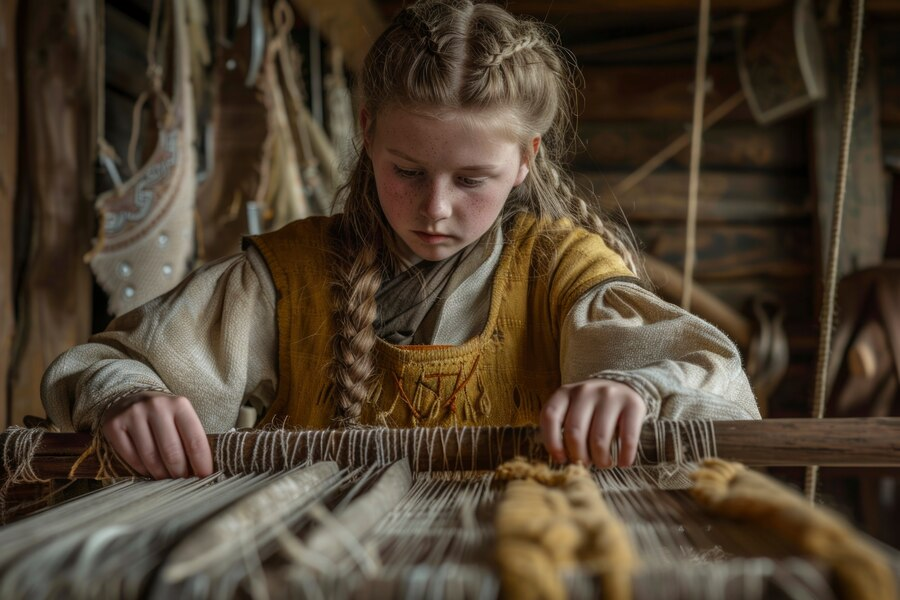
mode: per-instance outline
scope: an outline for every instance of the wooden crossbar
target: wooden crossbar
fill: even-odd
[[[714,422],[716,454],[723,459],[741,462],[749,466],[846,466],[900,467],[900,418],[838,418],[821,420],[805,419],[778,419]],[[535,428],[467,428],[458,434],[447,429],[427,445],[408,430],[396,429],[376,429],[364,436],[354,430],[335,430],[324,433],[299,430],[291,433],[290,444],[296,444],[295,460],[332,459],[343,465],[375,462],[380,448],[390,446],[409,458],[415,470],[445,470],[492,469],[505,460],[521,455],[540,460],[548,459]],[[86,453],[91,443],[91,435],[84,433],[46,433],[35,455],[31,466],[38,478],[68,478],[78,458],[83,459],[72,474],[76,478],[95,478],[99,469],[97,455]],[[642,432],[640,453],[645,464],[676,460],[677,441],[672,429],[666,431],[664,449],[657,448],[657,425],[646,423]],[[245,458],[248,462],[257,437],[267,434],[263,432],[249,432],[242,441]],[[682,433],[680,446],[688,459],[695,459],[688,433]],[[214,454],[221,435],[211,433],[208,437]],[[4,448],[8,433],[0,434],[0,443]]]

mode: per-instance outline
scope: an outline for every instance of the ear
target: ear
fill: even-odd
[[[360,115],[359,120],[360,124],[360,128],[362,132],[364,149],[368,151],[371,141],[371,118],[367,108],[363,107],[360,111]]]
[[[540,136],[535,136],[531,141],[526,152],[523,155],[517,175],[514,183],[514,187],[519,185],[524,181],[530,170],[529,164],[532,164],[539,150],[541,138]]]

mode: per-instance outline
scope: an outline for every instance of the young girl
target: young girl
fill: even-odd
[[[641,424],[647,418],[759,418],[735,345],[714,327],[647,292],[636,278],[635,254],[609,226],[591,213],[560,164],[574,138],[570,120],[574,69],[540,23],[514,17],[496,5],[459,0],[424,0],[402,11],[371,48],[361,78],[361,122],[365,143],[342,196],[343,214],[295,222],[282,230],[250,239],[242,254],[201,268],[171,292],[115,320],[107,330],[59,357],[44,376],[43,399],[50,418],[63,430],[100,430],[114,448],[137,472],[157,478],[210,474],[213,465],[204,434],[243,425],[424,427],[464,425],[540,425],[546,447],[555,459],[611,466],[610,446],[620,442],[619,465],[633,463]]]

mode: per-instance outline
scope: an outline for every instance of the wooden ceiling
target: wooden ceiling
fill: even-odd
[[[700,0],[506,0],[506,6],[511,12],[531,15],[559,27],[565,38],[567,30],[572,32],[575,44],[582,43],[583,34],[588,28],[595,33],[630,27],[634,27],[636,23],[647,29],[680,27],[689,26],[695,22]],[[367,49],[389,21],[410,0],[290,0],[305,21],[315,20],[326,38],[336,41],[344,50],[348,65],[355,71],[360,68]],[[790,5],[792,0],[712,0],[713,18],[744,12],[752,12]],[[900,0],[867,0],[866,5],[870,14],[900,16]],[[823,6],[835,0],[819,0],[818,5]],[[839,0],[844,4],[848,4],[848,0]]]

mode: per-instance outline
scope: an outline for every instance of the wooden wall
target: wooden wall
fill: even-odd
[[[888,19],[879,25],[879,45],[878,49],[880,69],[879,73],[881,96],[881,134],[884,160],[888,170],[889,178],[887,183],[894,210],[890,215],[888,239],[885,252],[887,258],[900,259],[900,18]]]
[[[649,19],[619,14],[610,20],[594,19],[590,26],[567,27],[568,19],[559,23],[564,43],[574,50],[585,76],[584,106],[579,129],[585,145],[574,164],[593,184],[606,210],[625,214],[644,251],[682,269],[684,261],[689,170],[688,146],[626,193],[616,194],[616,184],[691,127],[696,39],[693,29],[697,16],[693,11],[656,15]],[[789,345],[798,358],[808,356],[814,347],[814,209],[808,176],[808,113],[802,113],[765,127],[757,124],[745,102],[706,132],[703,139],[700,180],[695,281],[735,309],[745,314],[751,296],[766,293],[784,301]],[[715,12],[708,67],[709,91],[705,100],[706,114],[740,91],[734,33],[728,22],[733,12]],[[788,402],[779,390],[769,403],[775,415]],[[640,44],[676,30],[684,34],[665,43]]]
[[[785,376],[768,401],[768,416],[809,416],[818,336],[821,264],[826,253],[819,224],[821,209],[814,166],[816,160],[815,123],[811,109],[767,126],[758,125],[743,105],[705,133],[703,141],[695,281],[734,308],[749,316],[748,303],[755,294],[768,294],[783,302],[791,360]],[[627,194],[614,194],[615,184],[690,127],[696,38],[687,35],[664,44],[640,45],[661,33],[689,29],[696,25],[696,11],[621,12],[577,16],[573,13],[547,15],[561,31],[563,43],[574,51],[585,76],[584,106],[578,123],[584,146],[575,159],[575,168],[592,183],[606,209],[624,212],[645,251],[675,266],[683,266],[688,185],[689,150],[685,149]],[[866,24],[867,55],[860,78],[875,82],[869,93],[876,106],[857,113],[857,124],[864,123],[869,114],[880,114],[879,148],[853,148],[857,155],[876,154],[900,171],[900,34],[895,13],[869,13]],[[713,33],[708,70],[711,89],[705,100],[707,113],[739,90],[735,38],[724,24],[735,11],[721,10],[713,13],[713,25],[723,23],[721,30]],[[857,229],[845,233],[843,252],[853,251],[872,241],[860,237],[865,224],[856,223]],[[865,216],[872,233],[884,227],[882,214]],[[878,178],[857,175],[857,185],[877,185]],[[828,74],[841,87],[845,75],[842,70]],[[879,178],[883,169],[880,160],[873,168]],[[846,20],[837,29],[850,30]],[[897,223],[900,206],[892,212]]]
[[[510,10],[527,12],[558,27],[564,44],[574,52],[584,71],[584,104],[578,119],[583,145],[573,164],[584,180],[592,184],[607,209],[624,212],[645,251],[679,267],[683,262],[684,222],[688,182],[688,152],[687,148],[626,194],[613,194],[615,184],[690,126],[695,40],[689,31],[696,21],[695,2],[660,0],[639,13],[611,3],[565,2],[548,3],[509,0]],[[812,113],[808,111],[766,127],[756,124],[746,107],[739,108],[705,134],[702,162],[696,281],[740,312],[755,293],[767,292],[784,301],[791,360],[787,376],[770,401],[771,416],[805,415],[811,390],[817,331],[819,261],[821,257],[812,163],[814,151]],[[145,88],[145,49],[150,6],[149,0],[111,0],[106,3],[106,83],[105,136],[121,156],[126,156],[133,102]],[[883,161],[900,168],[900,17],[886,4],[870,15],[865,34],[875,41],[877,60],[866,64],[866,69],[877,69]],[[739,90],[734,39],[725,22],[741,8],[775,6],[782,2],[753,3],[737,1],[716,4],[709,70],[711,89],[706,100],[707,112]],[[9,347],[3,321],[13,299],[6,297],[0,311],[0,368],[9,373],[3,358]],[[105,299],[100,295],[94,299],[93,331],[106,326]],[[639,44],[642,38],[681,29],[689,32],[667,43]],[[384,19],[389,19],[402,5],[396,0],[376,2]],[[97,192],[111,186],[103,169],[95,169]],[[0,275],[11,279],[11,268],[3,264]],[[293,4],[316,6],[316,2],[297,0]],[[123,179],[131,173],[121,165]],[[900,255],[900,242],[895,241],[896,255]],[[298,29],[306,27],[298,17]]]

